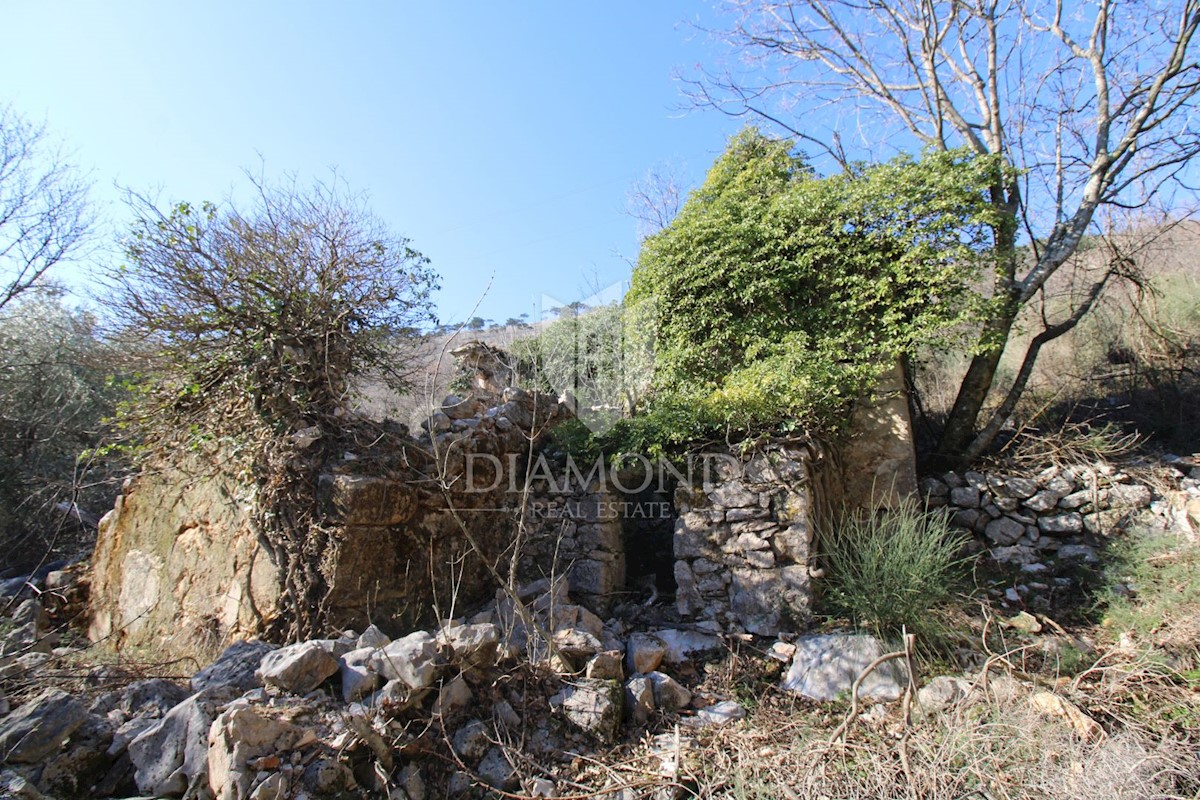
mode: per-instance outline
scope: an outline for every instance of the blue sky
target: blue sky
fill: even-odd
[[[443,279],[438,312],[445,322],[466,319],[478,301],[478,315],[500,321],[524,312],[534,316],[543,293],[568,301],[627,278],[637,250],[636,223],[624,213],[630,184],[652,167],[673,163],[696,183],[740,123],[713,112],[684,112],[673,72],[710,61],[716,46],[686,22],[713,20],[709,6],[692,2],[520,3],[236,3],[219,1],[202,3],[7,3],[4,47],[0,49],[0,99],[48,127],[95,180],[95,196],[116,229],[127,220],[115,183],[172,200],[222,199],[244,180],[241,169],[264,163],[268,175],[292,171],[302,178],[326,176],[334,166],[353,188],[369,193],[372,210],[429,257]]]

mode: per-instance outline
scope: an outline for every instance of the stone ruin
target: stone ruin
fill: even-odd
[[[550,397],[507,385],[514,379],[503,354],[486,345],[468,344],[454,351],[472,387],[466,397],[450,396],[424,421],[422,432],[394,453],[355,449],[323,470],[318,493],[332,535],[320,569],[329,587],[323,602],[331,629],[377,625],[393,634],[431,623],[490,597],[498,582],[488,565],[506,575],[514,548],[519,548],[516,578],[528,581],[565,575],[578,602],[603,616],[625,601],[672,608],[676,619],[719,630],[767,635],[807,627],[813,592],[811,559],[820,522],[842,506],[887,506],[916,487],[904,394],[879,392],[876,401],[862,404],[851,436],[837,450],[809,440],[770,442],[745,455],[721,449],[698,454],[691,464],[656,464],[640,457],[622,470],[570,463],[542,445],[547,432],[571,414],[565,405]],[[217,458],[182,457],[129,480],[115,508],[102,521],[93,566],[91,639],[178,656],[209,659],[232,641],[263,636],[286,609],[277,567],[252,525],[256,492],[245,465],[224,453]],[[460,526],[468,526],[476,541],[469,544]]]

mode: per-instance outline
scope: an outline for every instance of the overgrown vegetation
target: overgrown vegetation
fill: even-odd
[[[320,568],[329,542],[316,499],[317,477],[323,463],[355,426],[348,412],[351,377],[364,375],[403,390],[409,350],[419,326],[431,318],[429,296],[436,283],[425,258],[382,224],[337,178],[304,191],[293,182],[273,187],[252,179],[256,193],[251,209],[179,203],[164,211],[141,196],[131,198],[136,220],[125,243],[128,264],[109,273],[112,303],[129,336],[139,335],[152,367],[139,396],[125,407],[119,419],[145,459],[181,446],[203,450],[209,441],[246,452],[259,493],[257,523],[285,582],[288,612],[276,622],[279,636],[302,636],[320,631],[326,580]]]
[[[998,220],[984,193],[998,162],[957,152],[935,152],[876,165],[855,164],[833,177],[818,178],[791,142],[748,129],[737,135],[668,227],[645,239],[630,290],[622,303],[570,314],[517,345],[522,370],[549,388],[575,395],[585,420],[596,435],[589,444],[609,452],[661,453],[704,442],[800,430],[835,432],[846,422],[851,402],[860,397],[904,354],[940,341],[987,309],[988,300],[975,289]]]
[[[81,514],[94,524],[93,516],[110,508],[116,491],[105,461],[94,452],[104,437],[104,424],[123,392],[114,378],[120,362],[111,345],[100,336],[94,315],[68,306],[60,292],[44,287],[23,292],[20,298],[0,309],[0,547],[6,554],[7,566],[30,566],[41,559],[77,555],[87,549],[89,536],[80,521]]]

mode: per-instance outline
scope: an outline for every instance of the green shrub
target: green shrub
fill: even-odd
[[[948,602],[965,576],[965,561],[959,554],[962,544],[962,535],[950,527],[945,515],[926,513],[912,501],[895,509],[866,516],[849,514],[825,536],[823,549],[826,572],[825,599],[833,613],[851,618],[855,624],[885,636],[897,634],[904,626],[910,632],[929,634],[937,632],[931,612]]]

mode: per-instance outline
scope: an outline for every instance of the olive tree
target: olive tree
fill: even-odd
[[[996,213],[990,311],[979,324],[972,357],[938,447],[942,457],[971,461],[983,452],[1011,413],[1044,343],[1070,330],[1087,313],[1109,281],[1129,265],[1125,256],[1114,257],[1082,280],[1083,287],[1056,315],[1046,308],[1012,384],[994,388],[1001,355],[1022,309],[1042,304],[1050,278],[1071,260],[1086,235],[1097,230],[1105,211],[1161,202],[1171,206],[1192,195],[1187,179],[1200,146],[1200,129],[1195,124],[1200,77],[1193,41],[1200,19],[1200,0],[1150,0],[1134,4],[1103,0],[1071,5],[1063,0],[901,0],[863,3],[856,0],[734,0],[730,27],[718,32],[738,58],[730,68],[714,68],[688,81],[695,103],[772,122],[843,165],[852,151],[879,154],[909,145],[947,151],[962,147],[975,154],[998,157],[1007,168],[995,172],[987,193]]]

